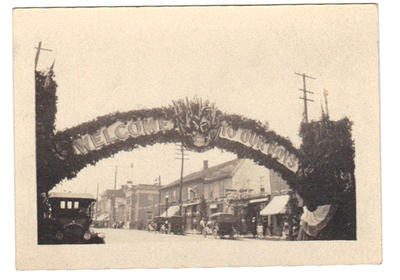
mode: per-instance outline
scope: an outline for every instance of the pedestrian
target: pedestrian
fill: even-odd
[[[289,223],[286,221],[285,221],[283,226],[282,235],[282,239],[287,239],[289,235]]]
[[[203,233],[203,232],[205,229],[206,224],[204,218],[202,218],[199,224],[200,226],[200,231],[202,235]]]
[[[165,223],[163,224],[162,224],[160,229],[160,233],[166,233],[166,227]]]
[[[256,217],[252,217],[251,222],[251,229],[253,237],[254,238],[255,238],[257,234],[257,224]]]
[[[268,219],[269,218],[265,217],[263,219],[263,236],[265,237],[267,234],[268,223]]]
[[[212,234],[212,232],[213,225],[210,219],[206,224],[205,228],[204,229],[204,234],[205,238],[208,234]]]
[[[245,219],[243,217],[241,220],[240,234],[242,235],[246,235],[247,233],[247,224]]]
[[[165,223],[166,227],[165,225],[166,231],[165,233],[168,234],[170,233],[170,225],[167,219]]]
[[[263,236],[263,226],[260,222],[257,226],[257,231],[256,229],[257,233],[257,238],[260,238],[260,240]]]

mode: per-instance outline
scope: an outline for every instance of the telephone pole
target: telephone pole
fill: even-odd
[[[116,165],[115,168],[114,184],[114,190],[116,190],[117,184],[117,175],[118,165]]]
[[[131,162],[130,167],[131,171],[129,175],[132,177],[131,180],[133,185],[134,171],[134,166],[133,162]]]
[[[324,89],[324,92],[323,93],[325,101],[326,113],[327,118],[329,119],[329,115],[328,102],[327,98],[328,96],[328,90]]]
[[[116,165],[115,168],[114,185],[114,192],[113,192],[111,204],[112,208],[112,219],[114,223],[116,220],[116,195],[117,179],[117,175],[118,165]]]
[[[96,215],[97,217],[98,212],[99,196],[99,183],[97,183],[97,187],[96,200],[95,209]]]
[[[161,177],[159,174],[158,179],[158,180],[156,179],[155,181],[158,181],[158,192],[159,196],[158,201],[158,216],[161,216]]]
[[[52,51],[51,49],[41,48],[42,43],[41,40],[38,44],[38,45],[39,46],[34,48],[37,49],[36,55],[35,58],[35,62],[34,69],[36,72],[38,62],[39,60],[40,51],[42,50],[51,52]]]
[[[174,159],[181,160],[180,184],[179,195],[179,215],[182,216],[182,198],[183,180],[184,162],[184,161],[189,159],[188,158],[184,156],[187,156],[187,154],[185,154],[185,151],[183,143],[182,143],[177,151],[180,153],[175,155],[179,156],[181,157],[177,158]]]
[[[306,88],[306,78],[315,80],[315,78],[307,75],[304,73],[299,73],[295,72],[295,74],[302,77],[303,79],[303,87],[301,90],[299,87],[299,90],[303,92],[303,97],[301,97],[299,98],[304,100],[304,122],[307,123],[308,123],[308,113],[307,102],[312,102],[315,100],[309,99],[307,98],[307,94],[314,94],[312,91],[308,91]]]

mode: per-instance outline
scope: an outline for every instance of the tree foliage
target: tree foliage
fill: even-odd
[[[53,69],[48,72],[42,72],[36,71],[35,74],[36,103],[35,101],[36,121],[36,152],[37,174],[38,193],[46,192],[53,185],[56,180],[53,175],[54,166],[56,159],[54,151],[55,151],[54,135],[55,131],[55,118],[57,110],[56,104],[57,100],[56,91],[57,85],[53,78],[54,76]]]
[[[318,205],[329,204],[333,204],[338,205],[337,213],[330,225],[320,236],[325,235],[323,239],[355,239],[355,230],[356,226],[355,217],[356,213],[355,208],[355,202],[354,155],[355,151],[351,133],[352,127],[352,122],[347,118],[337,121],[330,121],[327,117],[323,117],[320,121],[315,121],[308,123],[302,123],[300,130],[300,135],[303,141],[300,149],[302,154],[301,159],[302,159],[299,170],[299,182],[297,190],[303,199],[308,209],[312,212]]]

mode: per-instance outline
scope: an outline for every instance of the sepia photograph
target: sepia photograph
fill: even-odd
[[[292,5],[50,8],[15,8],[13,13],[14,84],[16,171],[16,239],[17,269],[148,268],[381,263],[379,123],[378,16],[376,4],[348,5]],[[99,259],[85,258],[96,254]],[[45,257],[53,261],[42,262]]]

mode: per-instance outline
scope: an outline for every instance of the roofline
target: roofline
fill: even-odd
[[[178,182],[173,184],[166,185],[161,187],[160,190],[165,189],[166,189],[178,186],[180,185],[180,181],[178,179]],[[200,177],[198,177],[188,180],[185,181],[183,177],[183,184],[196,181],[204,181],[204,178]],[[193,173],[186,175],[188,176],[192,174]],[[192,172],[195,173],[196,173],[196,172]],[[196,171],[198,172],[200,171]]]
[[[225,165],[232,162],[237,161],[239,161],[239,163],[229,175],[224,176],[224,178],[228,178],[233,177],[233,174],[238,168],[240,166],[243,164],[244,160],[240,158],[238,158],[218,164],[214,166],[209,167],[208,169],[216,168],[220,166]],[[198,177],[185,181],[185,177],[187,177],[193,174],[194,173],[200,172],[203,173],[204,169],[198,171],[196,171],[189,174],[183,177],[183,183],[187,183],[192,182],[197,180],[204,181],[206,180],[200,176],[202,176],[202,174]],[[171,183],[160,188],[160,190],[162,189],[166,189],[174,187],[179,185],[180,183],[180,181],[179,180],[175,180],[175,181]],[[207,180],[208,181],[212,181],[212,178],[211,180]]]
[[[236,166],[232,172],[232,178],[234,174],[244,163],[245,161],[245,159],[241,158],[237,159],[239,160],[239,164]]]

